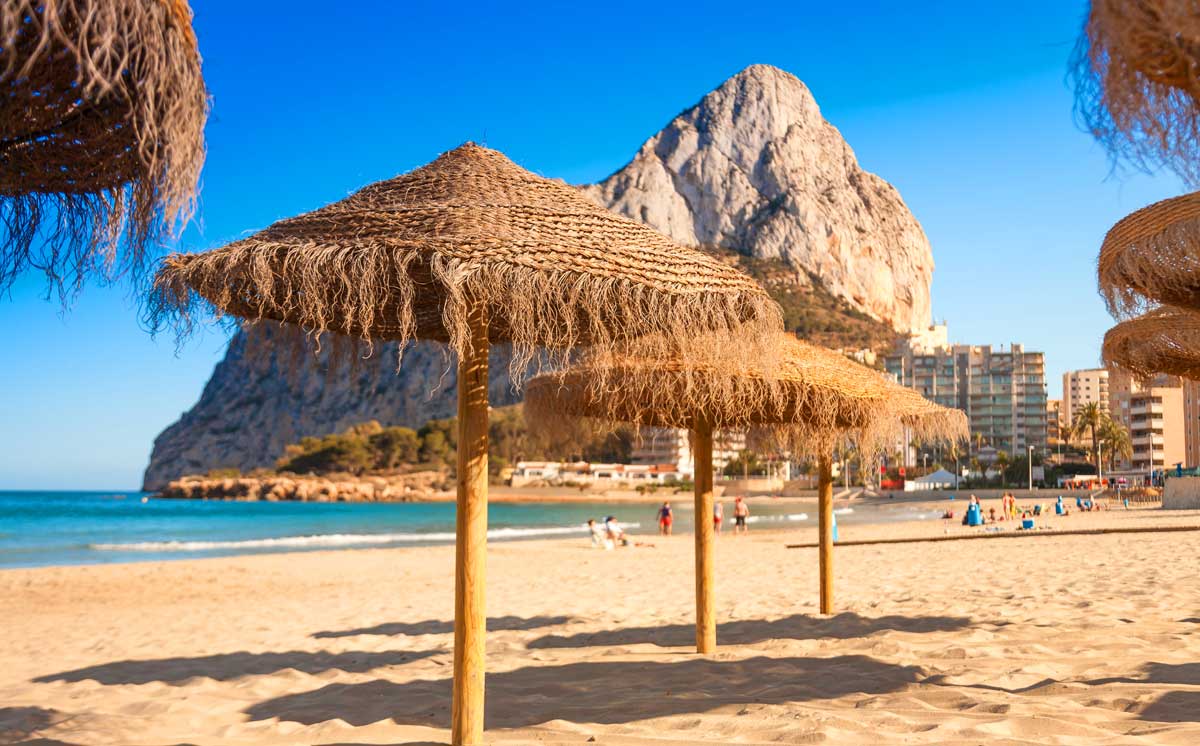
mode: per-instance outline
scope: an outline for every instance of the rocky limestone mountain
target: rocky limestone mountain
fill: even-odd
[[[850,148],[823,118],[809,90],[794,75],[758,64],[734,76],[646,143],[630,164],[599,184],[580,188],[594,200],[665,232],[684,244],[714,247],[790,267],[796,284],[821,286],[799,294],[780,286],[774,270],[768,289],[796,298],[833,298],[905,332],[930,323],[929,287],[933,265],[928,240],[894,188],[859,167]],[[144,479],[144,489],[159,489],[176,477],[229,467],[245,470],[273,465],[287,445],[306,435],[323,435],[372,418],[386,425],[419,426],[426,420],[454,414],[456,377],[451,361],[437,345],[417,345],[405,353],[402,368],[396,371],[396,347],[386,344],[354,370],[328,370],[324,357],[297,361],[288,356],[261,362],[247,352],[247,335],[270,334],[269,326],[236,335],[196,405],[157,437]],[[518,400],[507,376],[508,353],[498,348],[492,358],[491,402],[497,406]]]
[[[796,76],[768,65],[752,65],[725,82],[647,141],[629,164],[600,183],[583,188],[584,193],[603,206],[643,222],[690,246],[712,245],[760,258],[782,258],[790,265],[819,277],[828,291],[902,332],[910,332],[930,325],[930,294],[933,266],[932,252],[925,234],[893,186],[859,166],[853,152],[837,130],[824,119],[810,91]]]
[[[227,468],[244,470],[274,466],[288,444],[299,442],[302,437],[343,431],[350,426],[373,419],[386,426],[401,425],[417,427],[429,419],[454,416],[456,409],[456,376],[451,357],[440,344],[419,343],[404,351],[402,370],[397,370],[397,345],[378,345],[371,357],[350,368],[344,364],[329,368],[327,352],[314,356],[295,356],[289,352],[260,358],[252,353],[272,331],[270,325],[259,325],[234,335],[223,361],[217,365],[198,402],[156,438],[148,468],[144,473],[143,490],[157,490],[178,477]],[[494,347],[490,359],[489,401],[496,407],[519,401],[508,377],[509,355],[504,347]]]

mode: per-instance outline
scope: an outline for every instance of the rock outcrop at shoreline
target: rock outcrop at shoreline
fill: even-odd
[[[824,291],[904,333],[930,322],[931,250],[922,229],[891,185],[860,168],[850,147],[824,118],[807,87],[793,75],[769,66],[755,65],[735,75],[645,143],[630,164],[599,184],[580,188],[601,204],[668,233],[684,244],[714,246],[749,256],[782,258],[794,272],[789,287],[813,286],[810,277],[819,280]],[[142,488],[155,491],[180,475],[222,468],[252,469],[273,467],[287,445],[305,436],[321,436],[373,418],[385,426],[418,427],[427,420],[455,414],[456,370],[440,345],[419,344],[406,351],[400,371],[396,371],[397,347],[383,343],[353,371],[328,371],[322,358],[296,361],[285,355],[265,366],[252,365],[245,353],[247,336],[271,333],[265,323],[235,336],[196,405],[156,438]],[[508,351],[497,347],[491,357],[490,402],[496,407],[520,400],[508,381]]]
[[[830,292],[905,334],[928,326],[931,320],[930,289],[934,265],[930,243],[894,186],[860,167],[853,152],[836,128],[826,121],[809,89],[796,76],[769,65],[752,65],[726,81],[644,143],[630,164],[598,184],[582,189],[598,204],[645,223],[688,246],[716,246],[759,258],[782,258],[795,269],[816,275]]]
[[[175,499],[207,499],[259,501],[364,502],[405,502],[429,499],[450,494],[438,488],[445,479],[445,475],[438,472],[422,472],[396,477],[335,478],[288,476],[213,478],[192,476],[171,481],[159,491],[159,497]]]

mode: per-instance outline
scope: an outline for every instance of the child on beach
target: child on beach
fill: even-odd
[[[614,542],[608,538],[608,534],[606,530],[597,525],[594,519],[588,519],[587,524],[590,534],[592,543],[594,547],[609,550],[614,548]]]
[[[714,504],[714,516],[713,514],[714,530],[715,534],[720,535],[723,521],[723,504],[719,501],[715,501]]]
[[[747,520],[751,511],[741,495],[735,498],[734,512],[735,524],[734,530],[735,534],[748,532]]]
[[[606,534],[608,539],[619,545],[624,546],[628,546],[628,541],[622,528],[614,516],[611,515],[606,517],[604,522]]]
[[[664,502],[657,515],[660,535],[668,536],[672,534],[673,512],[668,502]]]

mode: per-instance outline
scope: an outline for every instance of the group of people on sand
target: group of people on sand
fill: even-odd
[[[630,542],[622,526],[613,515],[608,515],[600,524],[594,519],[588,519],[587,524],[593,546],[611,549],[617,546],[628,546]],[[737,496],[734,502],[733,511],[734,525],[733,530],[735,534],[748,532],[749,506],[743,497]],[[658,509],[656,517],[659,535],[669,536],[673,533],[674,511],[668,500]],[[720,534],[724,523],[724,507],[720,501],[715,501],[712,519],[715,533]]]
[[[999,513],[994,505],[989,508],[986,515],[979,500],[973,493],[970,498],[961,522],[963,526],[978,526],[1012,520],[1021,522],[1020,529],[1034,529],[1034,517],[1050,514],[1049,507],[1040,503],[1029,506],[1018,506],[1016,496],[1007,492],[1002,496]],[[1102,505],[1090,498],[1076,497],[1076,511],[1087,512],[1104,509]],[[1064,500],[1064,496],[1059,495],[1054,504],[1054,515],[1065,516],[1071,513]],[[943,513],[943,519],[954,519],[954,510],[948,510]]]
[[[587,523],[593,546],[611,549],[617,546],[629,546],[629,541],[622,526],[613,515],[605,516],[603,524],[597,524],[594,519],[588,519]]]
[[[750,515],[750,508],[742,496],[736,496],[733,509],[734,523],[733,531],[735,534],[748,532],[748,519]],[[674,512],[670,505],[669,501],[665,501],[659,509],[657,515],[658,530],[660,535],[667,536],[672,535],[674,519]],[[724,511],[723,502],[714,499],[713,518],[714,531],[717,535],[721,534],[724,521]]]

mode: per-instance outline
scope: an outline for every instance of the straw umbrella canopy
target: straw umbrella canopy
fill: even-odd
[[[1119,220],[1109,231],[1102,245],[1098,263],[1099,286],[1111,312],[1118,316],[1130,316],[1161,304],[1200,309],[1200,191],[1154,203]]]
[[[588,344],[604,351],[653,332],[655,340],[643,349],[688,357],[695,333],[705,329],[746,343],[733,349],[754,349],[753,340],[781,327],[780,310],[752,279],[704,254],[677,245],[651,229],[600,208],[563,183],[535,176],[497,152],[468,143],[405,175],[368,186],[340,202],[273,225],[245,239],[203,254],[169,256],[157,277],[151,315],[158,320],[177,314],[185,332],[197,303],[241,319],[282,321],[311,335],[332,332],[361,340],[437,340],[448,344],[458,356],[458,482],[455,649],[452,737],[454,744],[480,743],[483,729],[484,586],[487,482],[487,376],[489,344],[511,342],[517,381],[538,348],[551,348],[551,360],[563,360],[571,347]]]
[[[714,430],[755,428],[797,453],[815,455],[819,463],[821,612],[832,613],[832,447],[839,438],[854,437],[864,449],[875,447],[907,426],[926,439],[967,437],[966,416],[960,411],[940,407],[844,356],[785,335],[779,335],[774,363],[731,366],[724,362],[698,365],[633,355],[622,361],[605,361],[607,377],[588,363],[535,378],[529,385],[525,398],[526,416],[536,427],[551,431],[569,427],[562,414],[610,423],[624,421],[638,424],[691,429],[693,441],[696,531],[697,648],[700,653],[713,652],[717,641],[712,584],[712,513],[713,509],[712,440]],[[658,384],[652,388],[638,383],[652,377]]]
[[[1200,380],[1200,314],[1194,311],[1172,307],[1161,307],[1136,318],[1117,324],[1104,335],[1103,356],[1105,364],[1124,368],[1143,380],[1162,373]]]
[[[190,8],[184,0],[0,0],[0,191],[0,291],[11,285],[18,273],[29,267],[41,269],[62,294],[78,287],[89,273],[108,278],[141,267],[148,246],[174,232],[191,215],[204,154],[203,132],[208,106]]]
[[[1154,170],[1158,165],[1166,165],[1192,184],[1200,183],[1200,163],[1194,157],[1200,147],[1200,23],[1200,17],[1193,0],[1092,0],[1084,30],[1073,56],[1072,65],[1077,94],[1077,112],[1085,126],[1116,156],[1122,156],[1141,169]]]

